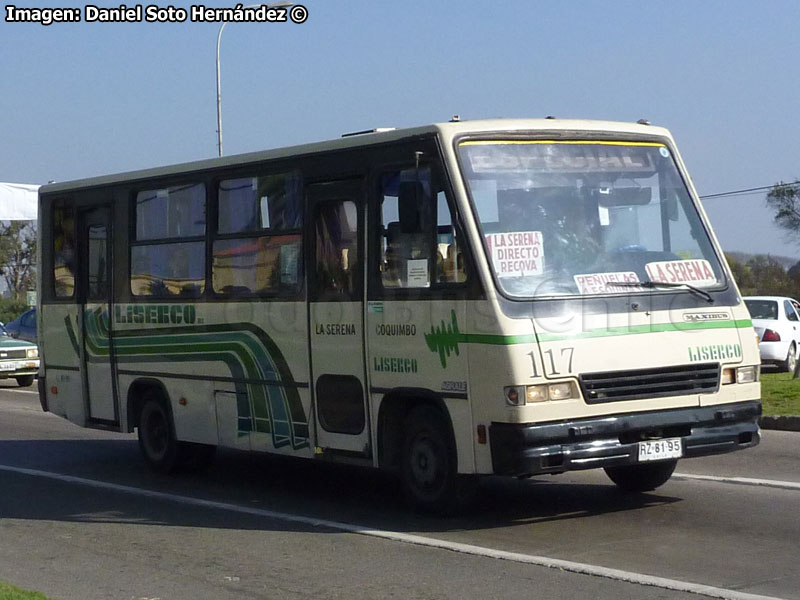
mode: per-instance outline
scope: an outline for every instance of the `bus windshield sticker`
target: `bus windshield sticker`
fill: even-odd
[[[296,285],[298,282],[298,276],[299,270],[298,265],[301,258],[301,247],[300,243],[282,245],[280,249],[280,273],[281,283],[287,285]]]
[[[491,233],[486,235],[486,239],[490,252],[495,271],[500,278],[530,276],[541,276],[544,272],[544,255],[542,235],[540,231],[523,231],[521,232]]]
[[[428,276],[428,259],[413,259],[407,261],[407,287],[412,287],[416,288],[429,287],[430,284]]]
[[[646,271],[651,281],[675,284],[685,283],[696,286],[707,286],[717,284],[717,279],[708,260],[701,259],[682,260],[651,262],[646,265]]]
[[[614,286],[614,282],[632,283],[636,283],[640,281],[638,275],[634,272],[615,272],[584,274],[576,274],[573,278],[581,294],[597,294],[619,292],[643,291],[645,289],[637,286]]]

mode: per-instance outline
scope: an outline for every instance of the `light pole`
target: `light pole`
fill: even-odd
[[[227,21],[223,21],[218,32],[216,48],[216,83],[217,105],[217,118],[218,148],[219,156],[223,156],[222,143],[222,124],[221,101],[220,50],[221,37]],[[282,8],[292,6],[292,1],[281,1],[267,4],[267,3],[254,4],[242,7],[243,9],[252,8],[264,7],[268,9],[273,8]]]

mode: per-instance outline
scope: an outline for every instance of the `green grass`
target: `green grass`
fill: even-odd
[[[0,582],[0,600],[52,600],[43,594],[36,592],[26,591],[11,585]]]
[[[800,416],[800,378],[792,380],[792,373],[761,373],[763,414],[767,416]]]

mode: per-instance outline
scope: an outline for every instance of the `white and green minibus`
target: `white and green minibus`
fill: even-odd
[[[43,408],[81,426],[137,433],[144,459],[158,471],[208,464],[218,446],[395,470],[411,502],[431,510],[451,507],[479,475],[527,476],[601,467],[621,489],[646,492],[668,481],[678,459],[749,448],[759,443],[759,354],[750,318],[668,130],[646,124],[546,119],[457,121],[409,129],[363,132],[331,141],[45,186],[40,191],[40,395]]]

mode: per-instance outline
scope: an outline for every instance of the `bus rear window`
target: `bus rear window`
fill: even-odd
[[[778,318],[778,304],[776,301],[764,300],[744,300],[752,319],[777,320]]]

